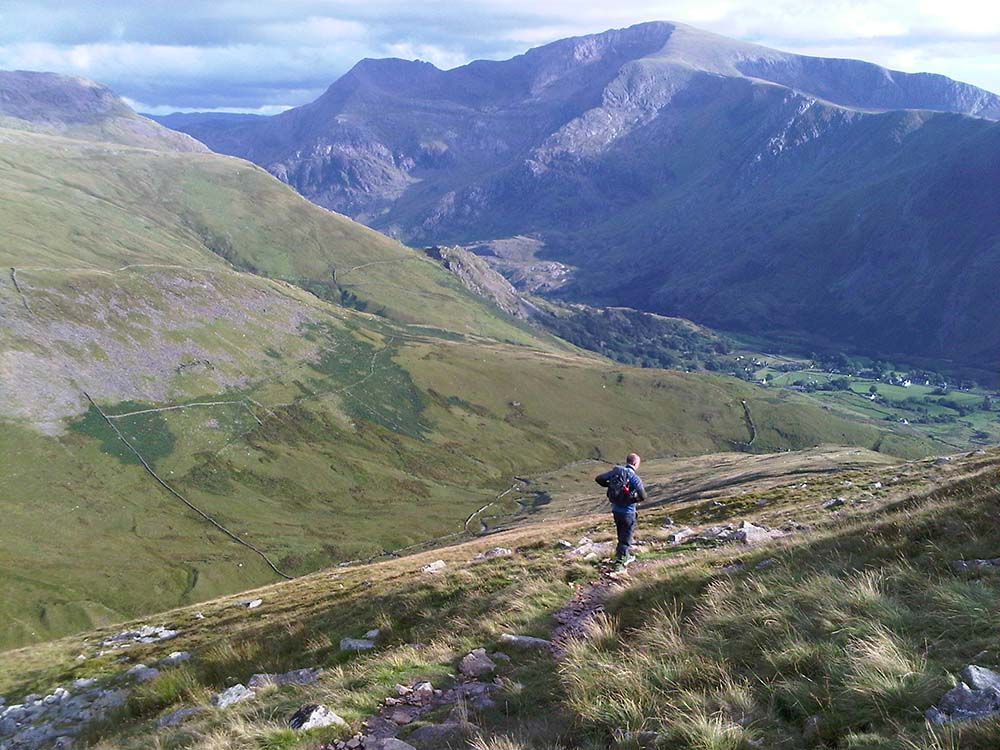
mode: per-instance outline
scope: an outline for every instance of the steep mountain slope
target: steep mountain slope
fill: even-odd
[[[256,166],[225,156],[153,149],[4,129],[0,131],[0,265],[9,269],[0,282],[0,497],[5,522],[0,529],[0,645],[16,645],[269,582],[276,577],[270,564],[293,576],[341,561],[464,535],[469,516],[488,504],[495,515],[515,513],[512,475],[637,449],[649,454],[696,454],[731,449],[749,441],[746,404],[756,423],[753,450],[777,450],[832,442],[878,448],[891,455],[922,455],[934,449],[904,427],[838,418],[804,400],[726,379],[616,366],[528,328],[464,289],[457,279],[425,255],[308,202]],[[185,500],[222,524],[233,536],[205,521]]]
[[[990,198],[1000,181],[1000,96],[938,75],[901,73],[863,62],[803,57],[726,39],[678,24],[654,23],[548,44],[505,62],[480,61],[445,72],[421,62],[363,60],[313,103],[259,122],[193,121],[179,128],[194,132],[213,149],[254,160],[312,200],[412,242],[469,243],[500,257],[496,266],[526,286],[537,259],[561,262],[560,280],[547,288],[583,301],[634,306],[730,329],[818,346],[853,348],[875,354],[957,361],[990,370],[1000,362],[1000,335],[981,325],[1000,257],[995,231],[998,207]],[[514,237],[521,255],[513,260],[495,247]]]

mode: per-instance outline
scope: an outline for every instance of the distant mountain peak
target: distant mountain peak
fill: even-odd
[[[150,148],[181,151],[200,151],[205,149],[198,141],[162,126],[136,114],[126,102],[108,87],[85,78],[62,75],[54,72],[14,71],[0,71],[0,127],[42,132],[87,140],[98,140]]]

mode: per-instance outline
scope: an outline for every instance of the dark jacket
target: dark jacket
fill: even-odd
[[[595,480],[598,484],[608,488],[612,478],[619,472],[626,472],[630,497],[635,500],[627,505],[616,503],[617,498],[612,498],[609,487],[608,498],[612,503],[614,512],[627,512],[634,513],[636,503],[647,501],[647,495],[644,485],[634,468],[627,465],[617,465],[607,472],[597,476]]]

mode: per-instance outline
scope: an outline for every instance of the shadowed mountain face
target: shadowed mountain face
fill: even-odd
[[[531,269],[559,261],[560,294],[588,302],[634,306],[754,334],[891,355],[948,359],[990,368],[1000,361],[1000,334],[984,319],[998,288],[1000,206],[990,198],[1000,183],[1000,96],[937,75],[900,73],[859,61],[803,57],[738,42],[679,25],[653,23],[558,42],[503,62],[480,61],[445,72],[423,62],[363,60],[313,103],[261,121],[204,121],[194,117],[180,126],[216,150],[256,161],[314,201],[413,243],[478,243],[513,280],[532,286]],[[513,262],[501,241],[525,237]]]

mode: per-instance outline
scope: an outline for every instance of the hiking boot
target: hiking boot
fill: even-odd
[[[617,557],[615,561],[616,565],[624,568],[636,560],[635,555],[630,552],[623,555]]]

